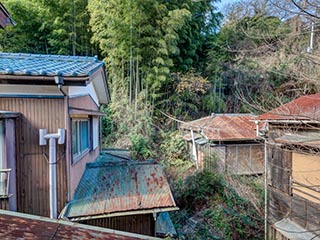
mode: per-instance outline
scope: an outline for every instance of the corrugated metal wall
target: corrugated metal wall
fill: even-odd
[[[46,128],[48,133],[57,132],[57,128],[65,128],[65,110],[64,99],[12,98],[0,98],[0,109],[3,110],[18,112],[22,113],[21,118],[17,120],[16,140],[17,160],[17,203],[18,211],[43,216],[49,216],[49,175],[48,171],[49,167],[46,159],[43,155],[48,153],[48,146],[39,147],[39,136],[38,132],[40,128]],[[58,212],[62,209],[66,200],[66,172],[65,149],[65,145],[59,145],[57,153],[58,163],[57,162]]]
[[[89,220],[81,222],[82,223],[91,225],[96,226],[108,228],[117,230],[124,231],[141,234],[151,236],[155,236],[155,222],[153,217],[152,214],[143,214],[139,215],[134,215],[115,217],[96,219]]]

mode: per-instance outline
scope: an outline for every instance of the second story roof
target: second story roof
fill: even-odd
[[[99,60],[95,57],[74,56],[54,55],[29,54],[19,53],[0,53],[0,93],[6,96],[11,94],[12,96],[33,94],[37,95],[60,94],[54,86],[64,87],[65,94],[69,96],[75,96],[89,94],[95,101],[97,105],[104,103],[106,104],[110,101],[110,97],[107,84],[104,62]],[[42,88],[46,85],[47,89]]]
[[[254,122],[255,116],[248,114],[212,114],[214,115],[192,121],[185,123],[180,126],[181,129],[188,130],[192,129],[194,131],[203,135],[206,139],[214,141],[233,141],[250,140],[257,139],[256,132],[256,127]]]
[[[105,64],[101,61],[100,61],[95,57],[71,56],[57,55],[25,54],[19,53],[0,53],[0,74],[3,75],[31,76],[51,76],[74,77],[87,77],[91,75],[100,67]]]
[[[286,120],[316,120],[316,121],[320,120],[320,94],[314,94],[312,95],[308,95],[300,97],[292,101],[270,111],[259,116],[258,117],[259,120],[273,120],[277,121]]]

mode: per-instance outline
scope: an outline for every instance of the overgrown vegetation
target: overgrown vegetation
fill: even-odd
[[[110,0],[106,1],[96,0],[51,1],[37,0],[2,0],[18,25],[0,32],[0,50],[8,52],[21,52],[46,54],[95,55],[105,60],[112,103],[102,109],[108,114],[103,120],[105,146],[131,149],[135,159],[157,158],[161,160],[167,172],[176,197],[182,210],[174,218],[182,239],[260,239],[261,231],[259,185],[253,186],[249,181],[239,178],[226,178],[210,172],[198,172],[186,156],[187,152],[179,133],[167,130],[176,130],[177,124],[174,119],[191,120],[213,113],[242,112],[259,113],[304,94],[319,92],[320,63],[318,40],[311,46],[311,23],[319,24],[319,1],[296,1],[297,5],[288,0],[275,1],[263,0],[240,0],[228,6],[225,12],[224,24],[220,25],[223,15],[215,10],[216,0],[203,1],[187,0],[162,1],[156,0]],[[247,190],[254,195],[244,195]],[[314,31],[316,40],[319,33]],[[256,199],[249,202],[245,199]]]
[[[178,239],[264,239],[263,226],[263,218],[256,210],[250,201],[238,195],[231,185],[220,175],[216,173],[212,173],[204,170],[196,173],[186,178],[181,186],[181,189],[175,190],[181,193],[177,197],[177,201],[181,211],[172,214],[174,222],[179,233]]]
[[[258,210],[263,208],[263,191],[261,177],[249,177],[245,176],[239,177],[219,174],[217,170],[217,158],[214,156],[205,160],[204,170],[196,170],[194,164],[189,159],[186,149],[185,143],[177,130],[173,132],[162,133],[163,141],[160,148],[162,154],[161,161],[164,166],[178,206],[181,209],[171,215],[178,232],[178,239],[263,239],[263,212]]]

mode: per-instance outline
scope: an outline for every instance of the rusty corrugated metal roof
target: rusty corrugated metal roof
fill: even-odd
[[[260,120],[320,120],[320,94],[314,94],[312,95],[308,95],[300,97],[290,102],[261,115],[257,118]]]
[[[320,148],[320,134],[317,132],[298,132],[294,133],[287,133],[273,140],[277,143],[288,144],[292,144],[300,146],[308,146],[318,148]]]
[[[50,240],[59,239],[66,239],[64,240],[72,239],[85,240],[89,239],[114,240],[145,239],[157,239],[152,237],[136,234],[113,230],[104,228],[81,224],[74,223],[61,220],[52,219],[26,214],[1,210],[0,211],[0,239],[18,239],[33,240],[37,239],[41,240],[52,239]]]
[[[73,200],[67,204],[61,217],[65,217],[69,219],[73,219],[88,216],[104,215],[104,218],[113,213],[124,213],[121,215],[126,215],[125,212],[129,212],[148,210],[153,210],[156,212],[161,212],[161,209],[176,208],[175,202],[165,175],[160,164],[148,162],[130,161],[109,161],[114,157],[107,154],[103,154],[93,163],[87,163],[85,171],[75,192]]]
[[[250,140],[257,139],[256,132],[256,126],[253,120],[255,120],[255,116],[248,114],[217,114],[210,116],[193,121],[184,124],[179,127],[182,129],[188,130],[192,129],[196,132],[200,133],[204,136],[209,140],[216,141],[227,141]]]

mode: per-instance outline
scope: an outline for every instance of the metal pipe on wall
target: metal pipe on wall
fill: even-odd
[[[58,140],[58,144],[63,144],[65,139],[65,130],[60,128],[59,130],[58,128],[58,133],[48,134],[47,133],[46,129],[40,129],[39,132],[39,144],[42,145],[46,145],[47,143],[47,139],[49,139],[49,190],[50,200],[49,198],[50,204],[50,218],[52,218],[56,219],[57,217],[57,200],[56,169],[57,160],[56,157],[56,140]]]

